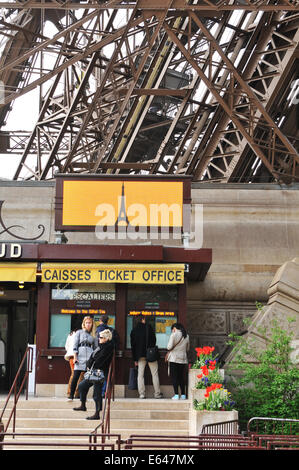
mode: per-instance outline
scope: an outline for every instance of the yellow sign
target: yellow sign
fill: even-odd
[[[117,226],[134,227],[182,227],[183,221],[183,181],[177,181],[131,181],[116,181],[64,180],[63,186],[62,226],[98,227],[102,226],[113,227]]]
[[[29,263],[25,262],[23,263],[0,263],[0,281],[27,282],[36,282],[36,277],[37,263]]]
[[[121,264],[72,264],[48,263],[42,265],[42,282],[51,283],[127,283],[150,284],[180,284],[184,283],[184,264],[131,264],[127,265]]]

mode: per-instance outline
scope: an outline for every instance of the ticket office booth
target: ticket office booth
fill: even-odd
[[[94,323],[94,332],[99,324],[102,315],[109,315],[108,325],[116,329],[120,322],[116,321],[116,296],[117,288],[116,284],[99,284],[56,284],[51,287],[50,328],[49,348],[64,347],[67,334],[81,328],[83,318],[88,315],[92,316]],[[120,330],[120,336],[124,339],[121,343],[127,350],[131,350],[130,333],[142,317],[146,317],[147,323],[151,325],[156,334],[158,348],[166,349],[171,330],[171,326],[178,321],[178,302],[179,290],[177,286],[159,285],[148,286],[140,284],[127,284],[126,289],[126,305],[125,317],[126,326],[124,336]]]
[[[84,277],[91,265],[81,263],[76,266],[76,280],[69,282],[56,282],[64,279],[73,266],[67,264],[59,263],[54,266],[45,264],[42,268],[42,283],[40,287],[37,329],[37,342],[41,357],[39,363],[37,382],[42,383],[66,383],[68,375],[68,363],[62,360],[65,353],[65,344],[67,336],[70,332],[81,328],[82,321],[85,316],[91,316],[94,320],[93,334],[99,324],[101,316],[105,314],[109,316],[108,325],[117,330],[120,341],[116,359],[116,371],[115,380],[116,384],[124,385],[128,383],[129,368],[133,365],[130,340],[130,333],[138,321],[145,316],[155,331],[157,340],[157,344],[161,352],[161,371],[160,376],[161,384],[168,384],[169,380],[163,359],[171,331],[171,325],[177,321],[185,322],[185,297],[184,264],[177,265],[169,264],[159,265],[161,273],[176,271],[176,277],[171,277],[172,283],[165,283],[161,278],[159,284],[154,283],[154,278],[149,284],[143,280],[148,280],[146,273],[155,268],[151,265],[118,265],[118,277],[104,274],[109,269],[110,265],[92,265],[91,276]],[[82,278],[85,282],[76,282],[80,271],[84,273]],[[134,276],[129,279],[127,271],[134,271]],[[121,277],[120,266],[127,277]],[[110,278],[119,282],[110,282]],[[97,280],[103,282],[91,282]]]

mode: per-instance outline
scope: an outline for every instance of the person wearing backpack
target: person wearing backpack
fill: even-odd
[[[154,398],[163,398],[163,395],[160,390],[160,384],[158,370],[158,360],[150,361],[147,358],[147,348],[153,348],[156,344],[156,336],[150,324],[146,324],[146,319],[143,317],[132,330],[130,335],[132,352],[133,359],[136,367],[138,367],[138,374],[137,379],[139,396],[140,400],[145,398],[145,387],[144,374],[147,363],[151,372],[154,390]]]

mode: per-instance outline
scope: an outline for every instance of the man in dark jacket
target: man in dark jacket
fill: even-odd
[[[162,398],[163,396],[160,390],[160,387],[158,371],[158,361],[151,362],[147,362],[146,357],[146,348],[156,346],[156,336],[151,326],[147,324],[145,318],[142,319],[131,332],[131,341],[132,353],[135,364],[138,368],[138,376],[137,380],[138,386],[139,398],[144,399],[145,397],[145,388],[144,375],[146,364],[148,364],[151,372],[154,389],[154,394],[155,398]]]
[[[96,330],[96,335],[99,339],[100,332],[105,330],[108,329],[111,331],[112,335],[112,342],[114,346],[114,347],[116,351],[119,347],[119,336],[116,330],[108,325],[108,321],[109,319],[108,315],[105,314],[100,317],[99,325]]]

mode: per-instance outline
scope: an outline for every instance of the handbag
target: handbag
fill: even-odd
[[[165,358],[165,362],[168,362],[168,359],[171,352],[182,340],[183,339],[183,335],[178,342],[166,353]]]
[[[131,390],[136,390],[138,389],[137,384],[137,377],[138,371],[136,367],[132,368],[130,368],[129,373],[129,378],[128,389]]]
[[[146,329],[146,358],[147,362],[154,362],[158,360],[160,356],[158,347],[156,346],[148,347],[148,326]]]
[[[104,372],[100,369],[94,369],[92,365],[91,369],[87,370],[84,375],[84,378],[89,381],[95,383],[104,383],[105,379],[105,377]]]

